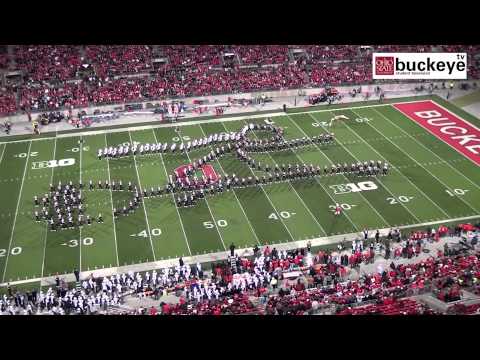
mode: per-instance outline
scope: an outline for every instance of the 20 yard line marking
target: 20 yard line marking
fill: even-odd
[[[142,206],[144,210],[145,218],[148,230],[150,242],[152,250],[154,261],[156,261],[156,259],[155,252],[151,235],[151,232],[148,217],[145,206],[145,202],[142,202]],[[143,192],[143,189],[141,183],[137,165],[136,161],[136,157],[137,156],[133,155],[135,167],[136,172],[139,186],[141,192]],[[130,139],[130,141],[133,145],[133,142],[130,131],[128,132]]]
[[[118,247],[116,229],[116,221],[113,214],[113,199],[112,190],[110,186],[110,197],[111,201],[112,219],[114,234],[115,247],[116,251],[116,255],[117,267],[120,266],[119,262]],[[107,166],[108,174],[109,184],[111,183],[111,179],[109,161],[110,161],[108,157],[107,158]],[[105,143],[108,148],[108,144],[106,134],[105,135]]]
[[[192,255],[188,241],[188,239],[186,233],[181,216],[178,209],[173,192],[171,194],[172,199],[174,203],[174,206],[177,212],[178,217],[180,221],[181,226],[184,236],[187,247],[190,255]],[[160,158],[162,162],[163,169],[164,169],[167,181],[168,181],[168,175],[163,157],[163,156],[160,152]],[[158,140],[155,133],[154,129],[151,129],[153,133],[155,140],[156,143],[158,143]]]
[[[2,282],[4,282],[8,263],[9,255],[11,250],[11,246],[13,238],[14,231],[17,217],[19,207],[22,194],[25,177],[29,159],[32,142],[30,140],[29,146],[27,152],[27,156],[25,164],[23,176],[18,198],[12,229],[11,234],[10,240],[6,259],[3,273]]]
[[[256,239],[258,244],[261,246],[261,244],[257,235],[253,227],[253,226],[247,216],[242,205],[239,200],[235,191],[235,189],[232,189],[235,197],[252,231],[252,232]],[[223,168],[219,160],[216,157],[216,161],[220,167],[223,172],[226,173]],[[202,126],[200,125],[198,125],[202,131],[203,135],[206,136],[207,136]],[[209,146],[211,147],[209,148],[213,150],[213,146]]]
[[[436,176],[427,169],[408,153],[406,152],[393,142],[391,140],[387,139],[387,140],[400,150],[400,151],[406,155],[416,163],[419,165],[433,177],[442,184],[448,189],[450,189],[450,186],[448,186]],[[472,206],[461,198],[457,196],[457,198],[461,201],[469,208],[477,212],[480,212],[480,210],[479,210]],[[377,111],[384,118],[395,126],[399,127],[396,125],[382,114],[381,113]],[[405,132],[403,129],[399,128],[401,131]],[[427,148],[429,151],[433,153],[430,149]],[[367,124],[371,126],[371,125],[367,123]],[[375,129],[373,126],[371,127]],[[452,169],[454,169],[451,165]],[[438,158],[438,155],[434,155],[437,156]]]
[[[442,208],[427,195],[405,175],[397,168],[399,167],[392,167],[397,170],[396,171],[408,181],[425,197],[443,213],[448,218],[449,216]],[[360,138],[370,147],[385,160],[386,160],[383,156],[376,151],[371,145],[362,138],[352,129],[345,123],[345,124],[354,134]],[[356,116],[360,117],[360,115],[354,111],[352,110],[351,110]]]
[[[307,206],[301,197],[293,186],[290,181],[287,181],[289,185],[295,193],[298,198],[309,214],[319,227],[320,231],[321,230],[326,236],[327,234],[323,227]],[[271,154],[267,152],[268,155],[273,162],[277,165],[279,164],[276,162]],[[258,138],[258,136],[254,133],[255,138],[259,139]],[[244,122],[245,124],[249,124],[245,121]]]
[[[42,263],[41,275],[43,278],[44,274],[45,261],[46,253],[46,249],[48,233],[48,221],[46,225],[46,230],[44,240],[43,258]],[[55,159],[56,155],[57,138],[55,138],[54,142],[53,159]],[[53,184],[54,172],[55,167],[52,167],[52,169],[50,183]]]

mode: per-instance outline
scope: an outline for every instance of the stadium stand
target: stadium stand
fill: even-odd
[[[168,97],[202,96],[245,92],[372,83],[370,54],[374,51],[467,51],[469,55],[469,74],[471,79],[478,79],[480,75],[472,56],[480,51],[480,46],[391,45],[373,46],[284,45],[249,46],[199,45],[158,45],[74,46],[54,45],[32,46],[14,46],[12,54],[0,54],[0,69],[10,65],[11,70],[22,70],[24,81],[17,90],[9,89],[1,95],[2,115],[12,114],[17,110],[29,108],[34,111],[56,110],[66,106],[80,107],[136,101],[164,99]],[[226,53],[235,55],[231,66],[227,66],[223,57]],[[15,107],[12,103],[18,91],[19,102]],[[162,62],[155,68],[153,60],[162,58]],[[297,58],[296,51],[301,51],[305,56]],[[71,84],[71,79],[77,79],[81,83]]]

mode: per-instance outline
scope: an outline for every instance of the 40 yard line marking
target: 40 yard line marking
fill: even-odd
[[[41,273],[42,279],[44,275],[45,260],[46,254],[46,249],[48,234],[48,221],[46,225],[46,230],[45,234],[44,243],[43,256]],[[55,159],[56,155],[57,138],[55,138],[54,142],[53,159]],[[52,169],[50,183],[53,184],[54,172],[55,167],[52,167]]]
[[[292,190],[293,190],[300,201],[309,214],[318,226],[319,228],[324,234],[326,236],[327,234],[323,227],[319,222],[305,203],[301,197],[293,186],[290,181],[287,181]],[[278,165],[278,163],[276,162],[271,154],[267,152],[267,153],[270,158],[274,163],[274,164]],[[254,134],[255,138],[258,139],[258,135]],[[245,124],[249,124],[245,121],[244,122]]]
[[[144,210],[145,218],[148,230],[149,237],[152,250],[152,254],[154,259],[154,261],[156,261],[156,257],[152,239],[151,235],[151,231],[144,201],[142,201],[142,206]],[[137,156],[133,155],[136,173],[139,186],[141,192],[143,192],[143,189],[141,183],[137,165],[136,161],[136,157]],[[128,131],[129,136],[131,144],[133,144],[133,142],[130,131]]]
[[[2,278],[2,282],[4,282],[8,263],[9,256],[10,254],[14,231],[17,217],[21,198],[22,194],[25,177],[29,159],[32,142],[30,140],[29,146],[27,152],[27,156],[25,164],[23,176],[18,198],[12,229],[9,244],[6,260],[5,264]]]
[[[172,199],[174,203],[174,206],[177,212],[178,217],[180,221],[181,226],[184,236],[187,247],[190,255],[192,255],[190,248],[185,230],[182,219],[177,206],[173,192],[170,194],[172,195]],[[168,175],[163,158],[163,156],[160,152],[160,160],[161,158],[163,168],[165,172],[166,177],[168,180]],[[153,133],[155,140],[156,143],[158,143],[158,140],[156,136],[154,129],[151,129]]]
[[[257,235],[253,227],[253,226],[247,216],[242,205],[239,200],[235,191],[235,189],[231,189],[233,190],[233,193],[244,215],[246,220],[249,225],[256,240],[259,245],[261,246],[261,244]],[[217,157],[216,160],[217,163],[220,167],[223,172],[226,173]],[[203,136],[207,136],[202,126],[200,125],[198,125],[202,131]],[[213,146],[210,146],[210,149],[213,149]]]
[[[118,246],[117,242],[116,225],[115,223],[116,221],[113,214],[113,199],[112,190],[110,186],[110,199],[111,201],[112,219],[114,233],[114,237],[116,254],[117,268],[119,265]],[[109,163],[109,159],[107,156],[107,166],[109,183],[110,185],[111,183],[110,168]],[[105,144],[108,148],[108,144],[106,134],[105,135]]]

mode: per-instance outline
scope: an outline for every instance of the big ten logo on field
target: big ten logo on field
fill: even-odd
[[[365,182],[360,182],[356,184],[355,183],[351,183],[335,185],[331,185],[330,187],[334,192],[335,195],[339,195],[348,193],[366,191],[374,190],[378,189],[378,186],[372,181],[363,181]]]
[[[32,162],[32,169],[41,169],[50,168],[61,167],[70,166],[75,164],[75,159],[73,158],[68,158],[70,159],[52,160],[36,162]]]
[[[394,57],[392,56],[380,56],[375,58],[375,74],[380,75],[393,75],[394,73]]]

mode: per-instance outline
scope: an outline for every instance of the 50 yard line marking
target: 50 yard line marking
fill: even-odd
[[[152,254],[154,259],[154,261],[156,261],[156,257],[152,239],[151,234],[151,232],[149,222],[144,200],[142,202],[142,206],[144,210],[145,218],[148,230],[149,237],[152,250]],[[143,193],[143,189],[141,183],[137,165],[136,161],[136,157],[137,156],[133,155],[136,173],[139,186],[141,192]],[[133,144],[133,142],[130,131],[128,131],[129,136],[131,144]]]
[[[19,207],[22,194],[25,177],[29,159],[32,142],[30,141],[27,152],[27,157],[26,159],[22,181],[18,197],[18,199],[12,229],[8,249],[7,255],[6,259],[2,278],[2,282],[4,282],[8,263],[9,256],[10,254],[14,231]]]
[[[181,226],[184,236],[187,247],[190,255],[192,255],[190,248],[185,230],[182,219],[177,206],[173,192],[170,194],[172,195],[172,199],[174,203],[174,206],[177,212],[178,217],[180,221]],[[168,175],[163,158],[163,156],[160,152],[160,158],[162,162],[163,169],[164,169],[167,181],[168,181]],[[158,140],[155,133],[154,129],[151,129],[153,133],[155,140],[156,143],[158,143]]]
[[[118,246],[117,242],[116,225],[115,221],[116,222],[115,218],[113,214],[113,198],[112,191],[111,186],[109,191],[110,193],[111,204],[112,216],[112,220],[114,233],[114,237],[116,254],[117,268],[119,265]],[[109,159],[107,156],[107,164],[108,174],[109,184],[111,184],[110,168],[109,163]],[[107,148],[108,146],[107,138],[105,132],[105,144]]]
[[[247,221],[258,244],[261,246],[261,244],[257,235],[251,223],[246,214],[242,205],[239,200],[235,191],[235,189],[232,189],[236,199]],[[220,167],[223,172],[226,173],[223,168],[218,158],[216,158],[216,161]],[[200,125],[198,125],[202,131],[202,132],[205,138],[207,136],[202,126]],[[213,150],[213,146],[210,146],[210,149]]]
[[[43,256],[41,274],[42,279],[44,275],[45,260],[46,254],[46,249],[48,234],[48,222],[47,220],[46,229],[44,243]],[[55,159],[56,155],[57,138],[55,138],[54,143],[53,159]],[[54,172],[55,167],[52,167],[50,183],[53,184]]]

